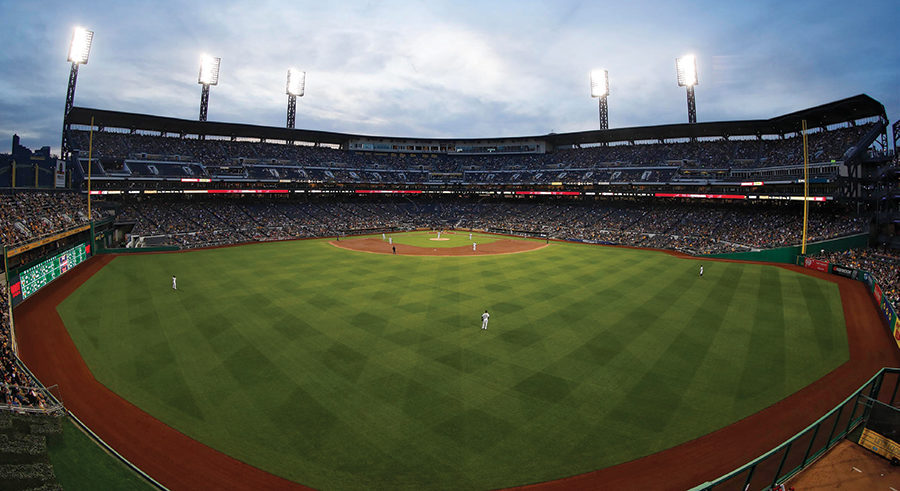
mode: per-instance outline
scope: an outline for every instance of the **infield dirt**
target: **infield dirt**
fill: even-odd
[[[536,241],[527,241],[504,239],[479,245],[474,249],[469,246],[430,248],[396,243],[392,245],[377,238],[358,238],[340,241],[332,241],[328,243],[339,248],[372,253],[392,254],[392,247],[396,247],[397,255],[432,256],[478,256],[527,252],[547,247],[547,244]]]

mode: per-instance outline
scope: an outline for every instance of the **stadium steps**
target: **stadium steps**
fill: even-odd
[[[62,430],[62,421],[59,417],[31,414],[19,414],[0,410],[0,489],[62,490],[57,482],[47,449],[47,439],[61,436]]]

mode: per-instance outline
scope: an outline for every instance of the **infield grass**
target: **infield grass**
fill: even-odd
[[[508,237],[479,233],[471,233],[472,239],[469,239],[470,232],[458,231],[442,232],[440,239],[437,238],[437,233],[432,231],[423,231],[391,235],[395,243],[409,245],[426,248],[444,248],[466,246],[471,247],[473,242],[480,244],[485,244],[497,241],[503,239],[515,239],[512,237]]]
[[[705,262],[704,278],[698,278],[699,260],[676,259],[664,253],[563,243],[523,254],[469,257],[392,256],[341,250],[321,240],[249,245],[184,253],[123,256],[116,258],[58,306],[65,324],[96,378],[125,398],[185,434],[259,468],[316,488],[492,488],[550,480],[609,466],[653,453],[714,431],[762,409],[813,382],[849,358],[838,285],[769,265]],[[480,314],[486,309],[492,313],[488,331],[480,330]],[[171,274],[177,274],[179,291],[171,290]]]

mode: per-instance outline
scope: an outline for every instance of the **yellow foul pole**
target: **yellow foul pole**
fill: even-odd
[[[91,179],[92,139],[94,122],[94,118],[92,115],[91,120],[91,124],[89,134],[89,148],[88,171],[88,184],[87,188],[88,192],[87,200],[88,212],[88,217],[89,223],[91,220]]]
[[[802,245],[801,250],[801,254],[805,255],[806,253],[807,232],[808,220],[808,208],[809,204],[808,197],[808,153],[807,130],[807,124],[806,120],[802,120],[802,138],[804,162],[804,193],[803,210],[804,214],[803,219]]]

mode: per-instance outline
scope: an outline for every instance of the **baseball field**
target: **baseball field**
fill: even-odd
[[[678,258],[660,252],[534,241],[534,250],[511,254],[474,254],[457,257],[399,254],[347,249],[345,239],[282,242],[179,253],[116,256],[57,306],[61,319],[95,378],[118,395],[175,429],[230,456],[294,482],[320,488],[492,488],[547,481],[621,463],[678,445],[726,426],[767,407],[820,378],[850,358],[838,284],[774,266]],[[394,244],[424,250],[472,247],[467,233],[444,234],[448,241],[433,241],[434,234],[393,235]],[[480,249],[501,238],[475,235]],[[483,311],[491,312],[488,331],[480,330]],[[178,291],[171,288],[171,275],[178,277]]]

